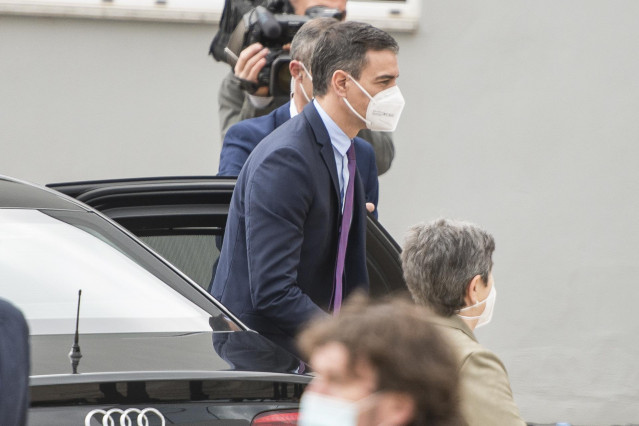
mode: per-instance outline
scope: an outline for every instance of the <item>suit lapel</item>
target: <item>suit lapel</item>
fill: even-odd
[[[311,101],[304,109],[303,113],[312,128],[316,142],[320,147],[320,153],[325,165],[329,172],[333,185],[335,194],[338,200],[340,200],[340,193],[336,167],[334,151],[330,139],[328,132],[315,107]]]

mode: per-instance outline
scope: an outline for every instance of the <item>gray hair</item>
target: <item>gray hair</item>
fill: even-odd
[[[290,55],[292,59],[302,62],[310,71],[311,67],[312,55],[315,49],[317,41],[322,33],[328,28],[338,22],[336,19],[327,17],[320,17],[307,21],[297,32],[292,41],[290,49]]]
[[[478,274],[487,284],[492,268],[492,254],[495,248],[495,243],[492,236],[475,224],[444,219],[440,219],[428,224],[420,224],[412,226],[407,233],[401,256],[405,281],[416,303],[429,306],[441,315],[450,316],[465,305],[464,296],[469,283]]]
[[[398,54],[399,47],[394,38],[384,31],[369,24],[352,21],[337,23],[324,31],[317,43],[312,59],[313,79],[313,89],[315,96],[321,96],[327,93],[330,82],[335,71],[340,70],[347,72],[354,78],[358,79],[367,61],[366,54],[370,51],[379,51],[388,50]]]

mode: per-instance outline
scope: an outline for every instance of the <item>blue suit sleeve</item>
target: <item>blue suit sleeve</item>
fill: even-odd
[[[230,127],[225,136],[221,151],[218,172],[218,176],[238,176],[246,160],[255,146],[260,140],[254,141],[250,133],[244,128],[243,123],[239,123]]]
[[[269,318],[280,328],[291,335],[295,334],[300,324],[324,313],[297,285],[297,273],[304,236],[304,224],[314,196],[309,171],[301,154],[292,148],[282,148],[265,157],[253,172],[246,196],[245,219],[250,290],[253,305],[263,315]]]

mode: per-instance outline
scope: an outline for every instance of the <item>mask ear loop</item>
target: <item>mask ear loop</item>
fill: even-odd
[[[311,102],[311,97],[310,99],[306,92],[306,91],[302,84],[300,84],[303,96],[305,96],[304,97],[308,104],[309,103]]]
[[[460,312],[471,309],[480,305],[486,303],[490,295],[489,295],[482,301],[476,303],[470,306],[465,307],[459,310],[458,312]]]
[[[358,87],[372,102],[373,98],[353,77],[349,74],[347,74],[348,76]]]
[[[310,81],[313,81],[312,76],[305,66],[303,62],[299,61],[301,62],[299,62],[307,76],[309,77]]]
[[[494,298],[495,296],[494,284],[489,293],[489,294],[484,300],[476,303],[470,306],[465,307],[457,311],[457,315],[461,318],[469,320],[477,319],[481,317],[481,314],[476,316],[468,316],[460,315],[459,312],[474,308],[483,304],[487,303],[490,298]]]
[[[303,95],[307,102],[308,103],[310,103],[312,99],[308,96],[304,87],[302,84],[300,84],[302,92]],[[299,61],[298,60],[299,63],[310,80],[312,83],[312,76],[308,71],[303,62]],[[293,80],[295,80],[295,77],[292,77]]]
[[[350,103],[346,98],[347,97],[342,98],[349,109],[360,119],[366,124],[367,128],[371,128],[372,122],[363,117],[354,109]],[[349,74],[346,74],[370,100],[372,102],[374,102],[373,99],[367,91]]]

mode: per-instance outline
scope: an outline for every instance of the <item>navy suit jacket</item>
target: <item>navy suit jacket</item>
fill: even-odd
[[[278,127],[290,119],[290,101],[266,115],[244,120],[232,126],[227,132],[224,139],[220,157],[218,176],[238,176],[241,169],[249,155],[258,143]],[[366,202],[372,202],[376,208],[373,214],[377,219],[377,213],[379,193],[378,174],[374,150],[370,143],[359,137],[354,138],[357,167],[363,182]]]
[[[210,292],[247,325],[286,347],[290,347],[299,327],[315,316],[326,315],[331,305],[341,214],[339,188],[333,149],[327,130],[312,102],[297,116],[278,127],[255,148],[247,160],[239,175],[231,202],[221,254]],[[366,214],[363,188],[360,176],[356,172],[353,215],[348,241],[345,263],[344,298],[357,288],[368,290],[368,277],[365,248]]]

